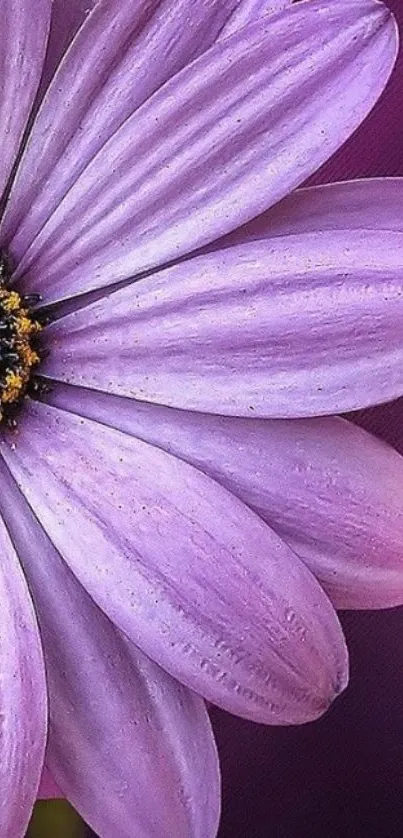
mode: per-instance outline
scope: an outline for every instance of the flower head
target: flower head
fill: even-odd
[[[47,0],[3,1],[0,181],[4,191],[0,241],[3,262],[0,315],[7,342],[0,343],[0,589],[3,603],[1,701],[6,722],[0,764],[7,767],[0,825],[3,838],[23,836],[45,759],[62,791],[103,838],[147,837],[215,836],[219,805],[217,756],[203,698],[244,717],[269,724],[296,724],[318,718],[347,683],[347,649],[334,609],[314,573],[336,605],[390,605],[402,600],[401,458],[360,429],[328,414],[359,409],[400,395],[403,385],[401,183],[344,184],[287,195],[323,163],[366,116],[388,79],[396,53],[395,23],[383,5],[373,0],[309,0],[292,6],[284,1],[98,0],[55,69],[57,20]]]

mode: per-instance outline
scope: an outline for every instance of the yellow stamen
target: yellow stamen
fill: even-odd
[[[24,394],[30,380],[33,368],[37,365],[40,359],[38,354],[32,346],[32,340],[40,331],[42,327],[39,322],[33,319],[28,308],[24,306],[23,300],[17,292],[8,290],[2,283],[0,277],[0,324],[2,328],[3,342],[0,346],[0,422],[4,414],[4,408],[19,401]]]
[[[12,313],[20,310],[21,302],[20,295],[16,292],[11,292],[4,289],[0,292],[0,299],[2,303],[2,309],[8,313]]]

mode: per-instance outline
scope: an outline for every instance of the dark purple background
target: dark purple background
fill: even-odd
[[[403,613],[400,609],[383,613],[347,614],[342,618],[351,655],[351,685],[321,721],[297,728],[269,728],[244,722],[217,710],[212,715],[222,763],[223,781],[223,817],[218,838],[353,838],[403,838],[403,643]]]

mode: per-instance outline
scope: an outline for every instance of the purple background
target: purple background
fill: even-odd
[[[221,758],[223,775],[223,815],[219,838],[349,838],[403,838],[403,699],[403,609],[383,613],[345,614],[342,618],[350,650],[352,675],[350,687],[320,722],[296,728],[269,728],[244,722],[217,710],[212,714]]]

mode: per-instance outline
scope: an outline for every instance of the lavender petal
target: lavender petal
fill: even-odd
[[[43,366],[44,374],[69,383],[183,409],[238,416],[285,418],[323,415],[351,411],[399,397],[403,392],[403,232],[336,229],[248,242],[194,258],[124,288],[52,324],[46,332],[49,355]]]
[[[384,608],[403,604],[403,558],[401,548],[403,540],[403,458],[390,448],[345,420],[337,418],[287,421],[230,418],[186,412],[63,385],[53,388],[48,397],[51,404],[131,434],[184,460],[218,481],[251,508],[288,543],[316,576],[336,608]],[[397,430],[398,411],[389,410],[387,416],[394,416]],[[356,420],[371,425],[371,415]]]
[[[31,598],[17,557],[10,540],[4,521],[0,517],[0,669],[1,673],[0,684],[1,729],[0,746],[0,833],[3,838],[24,838],[36,797],[43,765],[47,727],[47,706],[46,685],[41,643]]]
[[[193,467],[144,442],[56,408],[38,404],[27,404],[18,439],[11,437],[1,452],[24,495],[53,543],[81,583],[113,622],[148,655],[183,683],[229,711],[262,722],[280,724],[304,722],[319,717],[347,682],[347,658],[343,637],[334,610],[313,576],[274,532],[231,493]]]
[[[225,234],[268,208],[297,186],[342,144],[367,114],[381,92],[392,69],[397,49],[395,21],[383,4],[369,0],[314,0],[295,4],[273,16],[266,15],[217,44],[170,79],[119,127],[86,167],[27,249],[16,274],[25,291],[33,285],[50,302],[114,283],[177,258]],[[114,102],[102,114],[102,126],[119,116],[120,108]],[[10,249],[19,260],[26,245],[22,237],[19,247],[14,239]],[[52,188],[46,189],[40,202],[51,201],[54,188],[58,193],[58,178]],[[74,172],[74,164],[63,155],[60,166]],[[87,154],[82,149],[77,158],[78,172]],[[101,129],[106,141],[109,127]],[[63,102],[68,92],[62,84]],[[71,73],[66,83],[71,90]],[[91,140],[87,127],[83,134]],[[82,61],[81,48],[76,59]]]
[[[153,0],[146,3],[141,0],[101,0],[89,15],[53,80],[34,125],[3,222],[3,240],[7,241],[16,260],[20,259],[62,200],[96,155],[127,119],[169,79],[212,44],[239,5],[239,0],[214,0],[208,3],[203,0]],[[80,17],[80,6],[63,11],[63,7],[54,8],[52,37],[45,75],[49,76],[60,52]]]
[[[403,231],[403,178],[373,178],[366,180],[348,181],[298,189],[281,201],[274,207],[210,246],[209,250],[216,250],[229,245],[272,237],[337,230]]]
[[[0,109],[0,198],[7,183],[14,165],[39,83],[48,35],[52,1],[48,0],[37,0],[34,9],[31,0],[3,0],[1,7],[0,70],[1,86]]]
[[[55,549],[3,466],[1,503],[8,526],[24,567],[35,601],[43,641],[49,691],[49,733],[47,763],[53,776],[65,795],[96,832],[104,838],[177,838],[215,838],[217,826],[219,803],[219,774],[216,750],[204,703],[168,676],[120,635],[78,583]]]

